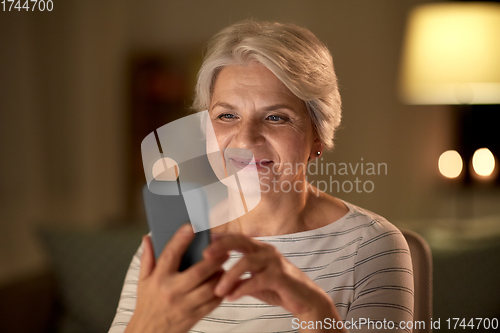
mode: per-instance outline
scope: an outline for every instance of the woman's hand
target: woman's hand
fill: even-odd
[[[167,332],[171,333],[186,332],[197,322],[220,304],[222,298],[215,295],[213,291],[223,271],[221,266],[228,256],[221,255],[216,258],[203,260],[182,272],[178,272],[181,258],[194,238],[194,234],[190,225],[184,225],[176,233],[168,243],[159,257],[156,266],[150,236],[143,237],[144,248],[141,260],[141,267],[137,290],[137,301],[135,311],[127,328],[126,333],[139,332],[143,333],[150,332]]]
[[[215,289],[215,295],[233,301],[245,295],[254,297],[268,304],[280,306],[290,312],[301,321],[311,321],[322,320],[333,317],[336,321],[341,320],[331,298],[299,269],[292,264],[273,246],[253,239],[244,235],[236,234],[228,234],[218,237],[204,252],[204,257],[208,260],[216,260],[220,258],[227,258],[229,251],[237,251],[243,253],[243,257],[229,270],[222,275]],[[250,272],[251,276],[249,279],[239,279],[245,272]]]

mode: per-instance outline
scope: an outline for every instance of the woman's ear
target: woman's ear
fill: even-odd
[[[313,143],[308,161],[317,158],[322,154],[324,147],[323,143],[317,137]]]

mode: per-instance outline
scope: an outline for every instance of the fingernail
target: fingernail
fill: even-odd
[[[224,288],[225,289],[223,284],[219,283],[218,283],[214,291],[214,292],[217,296],[222,297],[224,292]]]
[[[219,256],[217,251],[212,248],[209,248],[205,250],[206,254],[207,257],[213,259],[219,259],[220,256]]]

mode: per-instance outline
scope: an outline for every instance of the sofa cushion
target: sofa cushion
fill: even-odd
[[[147,229],[143,227],[103,231],[83,231],[52,229],[45,229],[40,232],[42,240],[47,249],[57,282],[58,297],[61,303],[63,315],[59,322],[59,332],[107,332],[114,317],[125,275],[130,262],[141,241],[141,236],[147,233]]]

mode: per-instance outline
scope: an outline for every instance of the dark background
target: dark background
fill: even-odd
[[[95,232],[126,227],[145,228],[144,214],[138,189],[144,180],[140,156],[140,140],[153,129],[185,114],[192,100],[195,77],[200,64],[204,43],[221,28],[245,18],[291,22],[307,27],[327,44],[332,54],[343,101],[343,121],[336,135],[334,151],[323,154],[323,162],[348,163],[387,163],[388,175],[358,176],[361,181],[373,181],[376,189],[371,193],[330,193],[384,216],[398,226],[416,230],[426,237],[436,253],[457,254],[500,234],[500,194],[498,182],[481,183],[472,179],[446,180],[439,173],[436,160],[447,149],[462,149],[466,155],[487,144],[498,158],[498,106],[482,107],[477,115],[453,106],[409,106],[401,103],[398,94],[399,64],[407,16],[414,6],[434,1],[410,0],[258,1],[212,1],[54,0],[53,12],[0,12],[0,287],[35,277],[51,268],[50,255],[35,232],[41,229],[71,229]],[[475,289],[468,284],[476,279],[458,271],[438,280],[439,291],[453,280],[461,290],[469,290],[469,294],[455,300],[443,295],[436,306],[439,315],[460,315],[449,304],[466,301],[473,295],[480,299],[462,308],[465,315],[481,304],[498,314],[498,298],[481,299],[481,295],[494,296],[498,288]],[[443,260],[441,267],[480,271],[498,282],[498,271],[491,271],[495,259],[484,263],[489,269],[463,265],[465,259]],[[462,257],[479,264],[484,257],[475,252]],[[355,181],[356,174],[333,179]],[[329,174],[308,179],[329,181]],[[490,282],[481,280],[480,285],[488,287]]]

